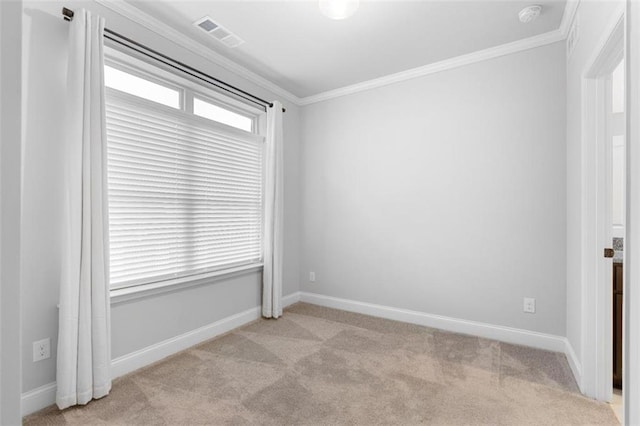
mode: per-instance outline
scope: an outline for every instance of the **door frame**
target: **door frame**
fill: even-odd
[[[625,55],[625,9],[621,8],[612,21],[582,73],[582,220],[582,330],[582,377],[581,390],[587,395],[603,401],[610,401],[612,397],[613,342],[612,331],[612,260],[603,258],[603,249],[612,245],[611,212],[611,148],[607,142],[607,117],[605,103],[607,96],[607,78]]]
[[[640,351],[640,292],[638,282],[640,275],[640,221],[636,218],[640,218],[640,2],[628,0],[626,4],[626,44],[625,48],[626,70],[626,108],[627,118],[626,122],[627,194],[625,242],[624,299],[624,313],[623,372],[624,424],[636,425],[640,423]]]

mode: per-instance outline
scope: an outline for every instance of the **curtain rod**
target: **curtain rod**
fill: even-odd
[[[233,95],[264,107],[274,107],[272,103],[214,77],[172,58],[118,33],[107,28],[104,28],[104,37],[112,41],[162,63],[166,65],[212,85]],[[72,21],[74,16],[74,11],[63,6],[62,13],[64,21]],[[282,108],[282,112],[286,112],[286,108]]]

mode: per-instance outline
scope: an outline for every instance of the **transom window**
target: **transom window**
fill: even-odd
[[[188,79],[118,53],[116,57],[108,57],[105,73],[108,164],[108,193],[111,289],[199,276],[222,270],[261,263],[262,254],[263,137],[259,133],[262,111],[211,91]]]
[[[181,94],[179,90],[162,85],[149,80],[107,65],[105,67],[105,86],[129,94],[174,108],[180,108],[181,100]]]
[[[211,102],[196,97],[193,100],[193,111],[195,115],[203,117],[229,125],[245,131],[251,131],[253,127],[253,120],[250,118],[242,115],[221,107]]]

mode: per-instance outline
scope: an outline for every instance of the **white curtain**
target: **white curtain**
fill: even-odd
[[[67,113],[64,125],[67,133],[63,145],[65,162],[65,211],[63,259],[61,279],[57,365],[57,388],[56,403],[60,409],[79,404],[86,404],[92,399],[106,396],[111,388],[110,365],[110,347],[107,209],[105,105],[103,65],[104,61],[103,42],[104,19],[82,10],[76,12],[70,25],[68,75],[66,98]]]
[[[282,104],[274,100],[272,108],[268,108],[267,118],[266,159],[265,198],[265,216],[264,245],[263,292],[262,313],[265,318],[277,318],[282,315],[282,292],[283,270],[282,252],[283,202],[283,120]]]

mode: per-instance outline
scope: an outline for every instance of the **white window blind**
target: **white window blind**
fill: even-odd
[[[119,288],[216,271],[261,261],[263,161],[263,137],[215,123],[181,110],[176,110],[112,90],[107,88],[106,107],[108,151],[109,222],[111,288]]]

